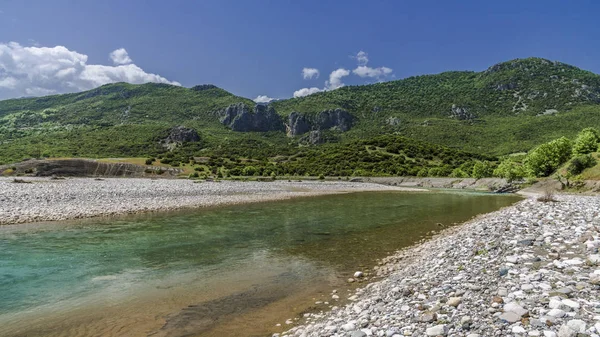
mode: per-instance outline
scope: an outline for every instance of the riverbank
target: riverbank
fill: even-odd
[[[353,337],[376,336],[547,336],[567,337],[600,335],[600,217],[600,197],[559,195],[557,201],[544,203],[531,198],[496,212],[481,216],[463,225],[451,228],[430,240],[402,251],[382,260],[375,272],[383,278],[347,296],[352,303],[343,307],[333,307],[331,311],[306,315],[304,324],[287,331],[283,336],[349,336]]]
[[[15,183],[13,178],[0,178],[0,225],[45,221],[54,221],[101,216],[107,216],[202,207],[280,200],[292,198],[331,194],[367,191],[422,191],[422,189],[386,186],[378,184],[363,183],[310,181],[298,182],[281,181],[267,182],[251,182],[229,181],[195,183],[191,180],[177,179],[114,178],[101,179],[83,178],[72,178],[61,180],[55,180],[48,178],[36,178],[24,177],[19,179],[20,183]]]

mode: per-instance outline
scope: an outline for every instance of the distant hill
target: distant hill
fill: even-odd
[[[352,142],[389,134],[398,135],[462,150],[488,155],[500,155],[528,150],[538,144],[560,136],[572,136],[584,127],[593,126],[600,127],[600,76],[567,64],[529,57],[497,64],[482,72],[446,72],[369,85],[345,87],[304,97],[276,101],[268,106],[260,105],[212,85],[202,85],[191,88],[151,83],[140,85],[120,83],[106,85],[81,93],[0,101],[0,162],[11,162],[30,157],[112,157],[152,156],[168,151],[162,142],[176,125],[196,130],[201,139],[195,150],[213,153],[239,152],[244,149],[256,156],[291,154],[300,146],[330,142]]]

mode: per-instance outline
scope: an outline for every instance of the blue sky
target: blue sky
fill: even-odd
[[[360,84],[452,70],[483,70],[495,63],[511,59],[536,56],[560,61],[600,73],[600,27],[597,23],[600,1],[282,1],[247,0],[243,1],[63,1],[0,0],[0,98],[82,90],[106,82],[125,79],[131,82],[151,81],[176,82],[189,87],[197,84],[212,83],[238,95],[253,98],[261,94],[276,98],[288,98],[301,88],[325,88],[331,72],[341,68],[349,71],[335,86]],[[355,57],[361,50],[369,56],[362,77],[353,72],[361,62]],[[125,48],[129,59],[113,62],[108,54],[120,48]],[[303,79],[301,73],[304,67],[319,69],[319,78]],[[59,54],[74,62],[74,70],[62,69],[65,63]],[[51,48],[65,46],[60,50]]]

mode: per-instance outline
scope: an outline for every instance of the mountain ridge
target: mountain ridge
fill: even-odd
[[[321,132],[315,139],[338,142],[370,138],[380,135],[395,134],[474,152],[497,155],[527,150],[558,135],[572,136],[583,127],[600,125],[600,75],[564,63],[538,58],[526,58],[497,63],[480,72],[468,71],[449,71],[437,74],[421,75],[393,81],[357,86],[348,86],[303,97],[278,100],[266,105],[280,116],[285,125],[292,124],[288,119],[293,113],[311,116],[338,109],[348,113],[352,120],[352,128],[328,125],[331,129],[314,126],[313,130]],[[0,141],[6,149],[0,155],[0,161],[15,161],[33,155],[30,150],[34,144],[42,149],[33,152],[51,155],[140,155],[157,150],[156,142],[171,128],[179,125],[196,129],[207,147],[223,146],[225,139],[237,139],[242,142],[253,138],[275,147],[296,146],[303,143],[302,136],[293,134],[291,138],[279,126],[272,130],[254,127],[241,129],[267,131],[260,133],[235,132],[222,123],[221,112],[234,105],[245,104],[251,111],[258,104],[211,84],[198,85],[188,88],[166,84],[149,83],[137,85],[120,82],[108,84],[83,92],[32,98],[0,100]],[[104,135],[109,135],[119,146],[104,142],[102,146],[115,148],[109,151],[88,151],[85,147]],[[84,143],[82,151],[72,149]],[[25,154],[16,148],[26,148]],[[125,149],[128,145],[137,150]]]

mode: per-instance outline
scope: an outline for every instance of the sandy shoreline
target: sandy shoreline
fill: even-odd
[[[52,180],[45,178],[23,178],[32,183],[14,183],[12,178],[0,178],[0,225],[46,221],[55,221],[102,216],[108,216],[214,206],[277,200],[331,194],[368,191],[424,191],[420,189],[386,186],[380,184],[320,181],[289,182],[284,180],[271,182],[251,182],[229,181],[196,183],[190,180],[127,178],[110,178],[99,180],[88,178],[76,178],[61,180]]]

